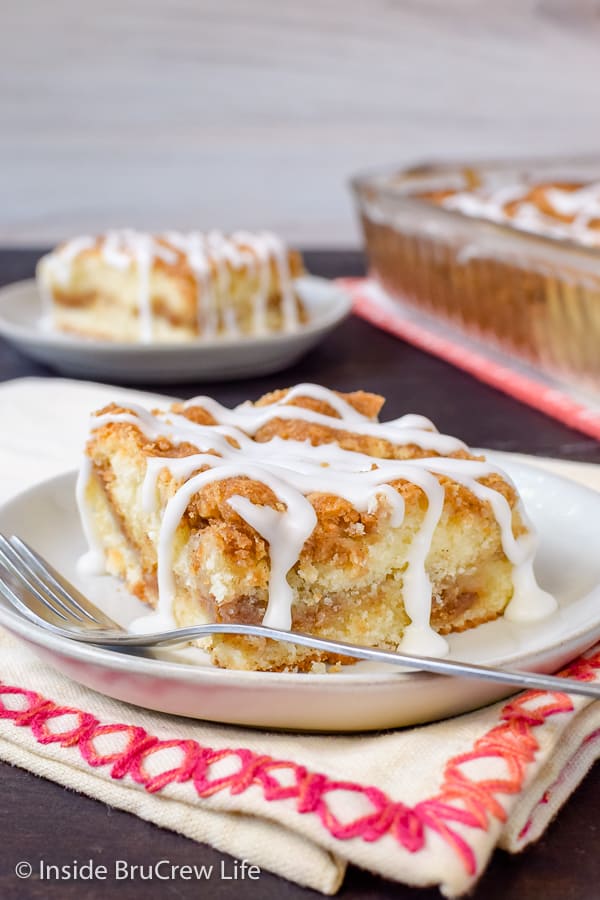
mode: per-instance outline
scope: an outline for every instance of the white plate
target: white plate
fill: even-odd
[[[403,674],[385,666],[375,667],[365,663],[346,667],[342,674],[308,674],[240,672],[212,668],[199,650],[163,651],[147,658],[79,644],[52,636],[0,605],[0,622],[23,639],[43,658],[73,679],[100,692],[140,706],[184,716],[263,727],[301,730],[354,731],[404,726],[454,715],[507,696],[510,690],[492,683],[418,673]],[[521,464],[507,462],[504,454],[501,463],[515,480],[541,536],[537,572],[541,585],[555,594],[561,606],[555,615],[530,627],[500,619],[450,638],[451,654],[456,659],[548,672],[554,671],[600,638],[600,494],[561,478]],[[124,623],[141,612],[141,605],[110,577],[80,577],[74,563],[85,547],[74,500],[74,473],[44,482],[13,499],[0,509],[0,531],[22,535],[114,618]]]
[[[0,334],[28,356],[46,364],[66,375],[124,381],[130,383],[173,383],[209,381],[262,375],[279,371],[290,366],[320,341],[349,314],[351,303],[349,296],[334,283],[321,278],[306,276],[294,282],[308,310],[309,322],[290,333],[275,333],[260,337],[209,339],[201,339],[188,343],[156,343],[148,344],[108,342],[81,338],[41,328],[41,300],[34,279],[14,283],[0,289]]]

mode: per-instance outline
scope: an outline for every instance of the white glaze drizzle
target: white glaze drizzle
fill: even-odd
[[[231,411],[204,396],[186,404],[204,407],[220,425],[199,425],[182,416],[166,412],[153,415],[137,405],[127,404],[131,412],[104,414],[91,420],[93,430],[111,422],[127,422],[136,426],[153,441],[161,435],[176,443],[187,440],[197,446],[199,453],[179,458],[149,457],[139,500],[145,512],[156,512],[159,473],[166,470],[181,483],[163,511],[157,543],[159,600],[157,612],[162,621],[171,621],[175,587],[172,567],[175,534],[192,497],[208,483],[243,476],[269,486],[284,510],[258,505],[236,494],[226,502],[269,543],[270,567],[269,598],[264,623],[271,627],[290,628],[293,591],[287,580],[316,524],[316,515],[308,497],[312,493],[332,494],[345,499],[360,512],[376,512],[381,502],[388,510],[390,527],[400,527],[405,519],[402,495],[389,483],[401,479],[418,485],[427,497],[427,509],[417,534],[413,537],[403,573],[403,600],[412,623],[406,628],[401,647],[407,651],[437,656],[447,652],[447,643],[430,626],[432,588],[426,569],[426,561],[443,508],[445,491],[437,476],[445,476],[464,485],[482,501],[488,502],[500,529],[503,551],[514,567],[514,594],[506,613],[511,619],[531,621],[551,613],[556,601],[537,586],[532,569],[536,541],[532,533],[514,538],[511,508],[503,495],[477,480],[497,471],[507,480],[507,476],[488,462],[442,457],[390,460],[344,449],[334,442],[312,446],[310,441],[286,440],[276,436],[265,442],[251,440],[261,427],[274,418],[292,418],[393,441],[448,452],[464,448],[460,441],[437,433],[428,418],[408,415],[387,424],[373,422],[332,391],[316,385],[302,384],[289,391],[280,401],[261,408],[242,404]],[[97,550],[91,520],[85,506],[85,485],[92,471],[85,465],[80,476],[77,496],[91,549]],[[335,410],[339,418],[284,404],[299,396],[325,401]]]
[[[88,546],[87,552],[78,559],[77,568],[81,574],[103,574],[105,570],[105,555],[104,548],[96,531],[94,520],[86,496],[90,481],[94,476],[92,462],[88,456],[84,455],[81,463],[76,486],[76,500],[79,511],[85,538]]]
[[[244,231],[239,231],[232,234],[232,239],[238,243],[251,248],[252,264],[257,276],[258,283],[256,292],[253,301],[253,329],[256,334],[263,334],[267,332],[267,305],[271,275],[271,257],[269,240],[265,234],[253,235]]]
[[[198,333],[208,337],[214,337],[218,329],[218,319],[215,296],[212,285],[210,260],[204,236],[198,232],[187,234],[170,231],[165,234],[165,239],[186,257],[188,264],[194,275],[196,282],[196,309]]]
[[[45,259],[45,266],[52,268],[52,273],[58,282],[63,285],[67,284],[69,280],[71,264],[75,257],[86,250],[91,248],[94,244],[94,238],[87,236],[82,236],[66,243],[60,246],[55,252]]]
[[[59,246],[54,252],[43,257],[39,264],[40,280],[40,291],[42,302],[42,323],[45,328],[53,328],[53,312],[54,308],[52,291],[50,285],[53,280],[63,287],[69,283],[72,263],[76,256],[93,246],[95,242],[94,238],[87,236],[82,236]]]
[[[375,422],[362,415],[347,402],[328,389],[313,384],[300,384],[291,389],[283,398],[276,402],[263,407],[255,407],[247,402],[230,410],[208,396],[199,396],[186,402],[185,407],[201,406],[209,412],[217,422],[232,426],[253,437],[263,427],[275,418],[291,420],[296,419],[331,428],[345,428],[357,434],[405,444],[414,443],[418,446],[445,454],[467,449],[466,445],[456,438],[438,433],[432,423],[424,417],[412,414],[384,423]],[[288,405],[290,401],[301,396],[307,396],[327,403],[334,408],[339,415],[339,420],[301,407]]]
[[[459,191],[444,198],[441,205],[469,216],[485,218],[492,221],[509,223],[525,230],[557,237],[574,239],[587,245],[600,245],[600,229],[590,226],[593,221],[600,219],[600,182],[594,182],[570,191],[559,187],[547,187],[546,198],[557,214],[572,217],[572,221],[564,222],[544,212],[526,199],[534,184],[528,183],[491,188],[484,186],[473,191]],[[511,215],[507,214],[505,206],[514,201],[520,201]]]
[[[43,258],[40,267],[40,282],[46,319],[52,308],[52,282],[56,281],[63,286],[69,284],[73,260],[82,252],[98,245],[104,262],[110,267],[123,271],[134,265],[139,279],[138,296],[140,327],[140,341],[148,343],[153,340],[153,315],[150,291],[150,275],[156,259],[171,265],[176,264],[179,254],[183,255],[196,281],[198,334],[207,337],[240,335],[240,329],[234,306],[226,302],[220,315],[217,296],[228,298],[232,285],[232,272],[248,266],[257,274],[257,288],[253,301],[253,329],[259,334],[267,331],[267,310],[271,281],[271,264],[275,266],[281,292],[283,331],[294,331],[299,323],[295,295],[288,262],[288,251],[282,240],[270,232],[235,232],[229,237],[215,230],[204,235],[198,232],[184,233],[170,231],[158,237],[128,229],[110,231],[98,239],[87,236],[71,240]]]

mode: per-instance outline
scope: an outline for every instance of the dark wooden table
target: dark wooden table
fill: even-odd
[[[320,896],[264,872],[259,881],[147,882],[64,882],[56,883],[18,880],[13,871],[17,861],[43,859],[57,865],[90,859],[109,866],[118,858],[145,865],[165,858],[176,864],[213,864],[218,869],[225,855],[5,764],[0,764],[0,900],[70,900],[111,895],[114,888],[123,898],[196,898],[202,895],[220,900],[278,898],[301,900]],[[455,433],[473,445],[600,462],[600,444],[532,410],[354,317],[350,319],[319,347],[286,373],[244,382],[204,384],[199,389],[230,405],[279,386],[312,380],[343,391],[362,388],[387,395],[386,413],[390,418],[411,410],[431,417],[442,431]],[[498,851],[472,897],[476,900],[506,900],[596,900],[600,894],[600,855],[597,848],[600,801],[600,781],[596,767],[566,805],[543,839],[516,858]],[[384,881],[351,867],[339,896],[344,900],[389,897],[398,900],[432,900],[440,896],[437,891],[418,891]],[[307,253],[308,266],[314,273],[328,276],[361,274],[363,264],[359,254],[338,252]],[[34,251],[0,250],[0,285],[31,275],[39,253]],[[26,375],[52,376],[52,371],[28,361],[0,340],[0,381]],[[199,392],[197,385],[169,386],[169,393],[189,396]]]

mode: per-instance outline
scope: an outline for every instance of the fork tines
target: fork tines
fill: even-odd
[[[48,612],[59,623],[82,627],[88,629],[92,626],[107,628],[117,627],[114,622],[92,604],[42,557],[22,539],[14,535],[9,538],[0,533],[0,576],[3,569],[11,578],[4,580],[12,594],[26,592],[26,597],[20,596],[21,602],[43,618],[48,618]]]

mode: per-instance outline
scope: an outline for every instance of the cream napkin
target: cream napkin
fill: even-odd
[[[6,633],[0,634],[0,758],[144,818],[327,894],[335,893],[342,881],[347,861],[410,885],[438,885],[448,897],[466,892],[481,874],[496,844],[515,852],[539,836],[599,754],[600,707],[582,698],[532,693],[445,722],[409,730],[370,735],[330,737],[268,733],[181,719],[141,710],[96,694],[61,676]],[[151,404],[160,398],[103,386],[58,380],[24,379],[0,385],[0,502],[24,487],[77,465],[88,413],[111,399],[127,397]],[[600,489],[600,466],[531,459],[527,460]],[[600,649],[573,672],[578,677],[595,678],[600,656]]]

